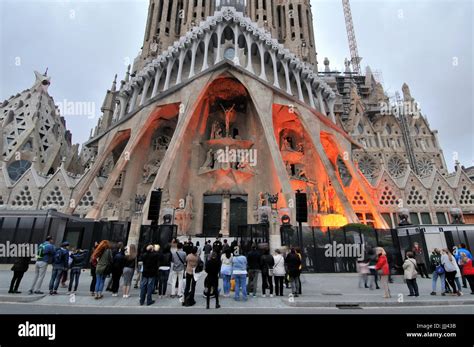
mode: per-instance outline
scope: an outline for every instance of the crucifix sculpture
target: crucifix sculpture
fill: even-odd
[[[225,119],[226,135],[228,137],[230,137],[230,122],[234,120],[232,119],[235,115],[235,110],[234,112],[235,104],[233,104],[230,108],[226,109],[225,108],[221,103],[220,105],[223,110],[225,115]]]

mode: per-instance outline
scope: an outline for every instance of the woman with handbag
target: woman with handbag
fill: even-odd
[[[432,290],[431,295],[436,295],[436,289],[438,277],[440,279],[441,285],[441,295],[444,296],[446,295],[445,276],[445,272],[444,268],[441,263],[441,253],[439,249],[435,248],[430,256],[430,263],[432,274]]]
[[[460,285],[457,290],[457,287],[455,282],[455,278],[459,269],[456,260],[449,250],[446,247],[442,252],[441,259],[441,263],[445,270],[447,280],[449,284],[453,290],[453,295],[462,296]]]
[[[381,247],[377,247],[376,250],[377,257],[377,262],[375,266],[375,269],[380,277],[382,285],[384,289],[384,298],[390,298],[391,296],[388,282],[389,270],[388,262],[385,250]]]
[[[273,275],[275,282],[275,292],[276,296],[283,296],[283,288],[284,280],[286,273],[285,266],[285,262],[280,250],[276,248],[273,258],[274,260]]]
[[[410,293],[409,296],[413,296],[418,297],[419,295],[418,286],[416,281],[416,277],[418,273],[417,270],[417,263],[414,256],[413,252],[407,252],[405,261],[403,265],[404,272],[404,276]]]
[[[96,278],[95,299],[97,300],[103,298],[102,292],[103,290],[106,276],[111,273],[111,268],[113,260],[112,253],[109,241],[103,239],[94,251],[92,258],[96,259],[97,263],[96,270]]]
[[[261,257],[262,280],[262,297],[266,297],[266,289],[269,288],[270,293],[270,297],[273,297],[273,280],[272,282],[273,274],[273,269],[275,264],[273,256],[270,253],[268,248],[264,248],[264,253]]]

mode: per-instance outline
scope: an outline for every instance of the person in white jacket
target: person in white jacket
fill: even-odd
[[[453,294],[459,296],[463,295],[461,291],[461,287],[459,281],[460,276],[461,276],[459,268],[455,258],[447,248],[442,250],[441,263],[445,269],[446,275],[446,279],[451,287],[453,288]],[[458,278],[456,282],[456,277]]]
[[[404,273],[404,277],[410,293],[409,296],[413,296],[418,297],[419,295],[418,286],[416,281],[417,273],[418,275],[417,268],[417,262],[414,253],[410,251],[406,253],[406,258],[403,264]]]
[[[276,249],[275,252],[274,256],[274,260],[273,275],[275,283],[275,292],[276,296],[283,296],[283,284],[286,273],[285,266],[285,262],[283,257],[279,249]]]

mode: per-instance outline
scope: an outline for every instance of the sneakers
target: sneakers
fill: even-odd
[[[216,304],[216,307],[214,308],[219,309],[221,306],[218,304]]]
[[[273,298],[273,294],[270,294],[270,298]]]
[[[155,300],[153,300],[149,303],[147,303],[147,306],[153,305],[155,302]]]
[[[117,297],[118,295],[118,293],[112,293],[112,297]]]
[[[34,294],[38,294],[41,295],[45,293],[41,291],[40,291],[34,291]]]
[[[434,295],[433,296],[437,295],[436,292],[431,292],[430,295]],[[443,294],[444,294],[444,293],[443,292]]]
[[[262,294],[262,297],[265,298],[266,296],[266,294]]]
[[[29,295],[32,295],[33,294],[33,290],[30,289],[28,292]]]

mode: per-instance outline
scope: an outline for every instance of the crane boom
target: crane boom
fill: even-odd
[[[351,62],[353,67],[353,71],[359,74],[361,73],[360,64],[362,58],[359,56],[352,18],[351,10],[349,0],[342,0],[345,20],[346,28],[348,39],[351,57]]]

